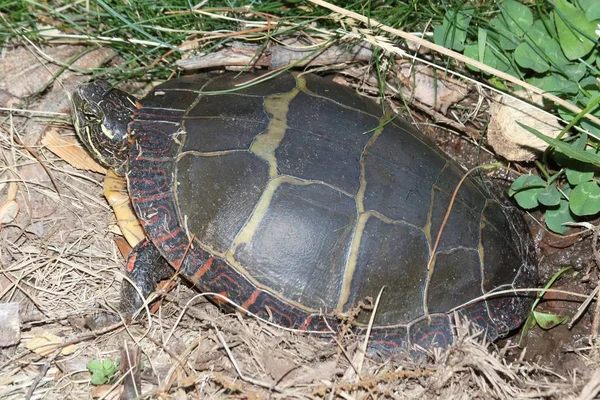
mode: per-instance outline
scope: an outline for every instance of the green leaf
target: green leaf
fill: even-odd
[[[577,94],[579,91],[579,87],[577,83],[570,80],[560,75],[552,73],[541,78],[533,78],[528,80],[529,83],[547,92],[555,94]]]
[[[592,181],[594,176],[593,166],[589,164],[579,163],[580,166],[578,167],[580,170],[568,168],[565,171],[566,176],[568,181],[571,185],[578,185],[587,182]],[[585,169],[589,169],[589,171],[585,171]]]
[[[478,49],[478,56],[477,60],[483,62],[484,59],[487,42],[487,30],[480,27],[479,29],[478,27],[478,37],[477,41]]]
[[[530,44],[526,42],[522,42],[515,50],[514,54],[515,60],[520,67],[531,69],[538,73],[542,73],[547,72],[550,68],[549,64]]]
[[[594,215],[600,212],[600,188],[597,183],[592,181],[593,182],[587,182],[577,185],[572,191],[570,195],[570,208],[573,213],[578,216]]]
[[[533,311],[534,318],[538,325],[543,329],[548,330],[562,324],[566,324],[569,320],[567,316],[560,316],[555,314],[536,312],[538,311]]]
[[[591,164],[572,159],[564,155],[561,156],[561,152],[557,152],[554,157],[560,165],[566,167],[565,172],[568,182],[574,186],[593,180],[594,174],[596,168]],[[590,152],[592,154],[597,154],[596,150],[592,148],[585,150],[586,145],[587,147],[588,136],[586,133],[582,133],[572,144],[574,148]]]
[[[597,24],[588,20],[584,12],[580,9],[564,0],[556,0],[555,5],[556,9],[554,13],[555,22],[559,37],[561,47],[566,56],[570,60],[574,60],[582,57],[589,53],[595,46],[595,42],[587,37],[596,38],[595,31],[597,28]],[[585,37],[581,32],[585,33]]]
[[[106,383],[113,377],[117,370],[116,364],[110,359],[106,359],[102,361],[96,360],[92,360],[85,365],[92,375],[90,382],[94,385],[101,385]]]
[[[530,312],[524,325],[523,331],[520,336],[519,345],[521,347],[524,343],[524,339],[530,329],[538,323],[535,310],[537,307],[540,301],[544,296],[549,288],[553,285],[556,280],[566,272],[572,268],[570,267],[563,267],[552,276],[549,281],[545,285],[543,290],[538,292],[536,298],[531,307],[531,312]],[[545,323],[543,316],[540,320],[541,321],[540,325]]]
[[[493,32],[490,32],[490,36],[492,36],[496,38],[501,48],[505,50],[514,50],[518,46],[521,41],[520,37],[511,32],[504,22],[501,16],[493,18],[490,22],[490,26],[493,28]]]
[[[497,16],[490,21],[490,25],[493,29],[493,37],[496,38],[502,49],[507,50],[514,50],[521,43],[523,35],[533,23],[533,15],[530,9],[526,6],[515,0],[505,0],[500,6],[501,15]]]
[[[580,122],[581,127],[589,132],[596,137],[600,137],[600,127],[591,121],[590,123],[587,119],[583,120],[583,118]]]
[[[545,135],[534,129],[517,122],[517,124],[535,136],[539,138],[554,147],[559,151],[572,158],[586,163],[592,163],[590,164],[600,165],[600,156],[589,152],[583,151],[573,147],[573,145],[566,142],[549,137]]]
[[[571,63],[560,65],[559,71],[569,77],[569,81],[574,85],[576,85],[576,82],[581,80],[585,75],[587,71],[587,66],[583,63],[575,63]],[[552,68],[553,70],[558,68]]]
[[[93,373],[91,379],[90,378],[90,383],[95,386],[103,385],[104,384],[108,382],[108,377],[105,375],[98,373]]]
[[[517,192],[521,190],[532,188],[546,188],[546,182],[540,176],[532,174],[527,175],[523,175],[517,178],[511,185],[509,191],[509,196],[513,196]]]
[[[480,61],[489,66],[497,69],[504,72],[510,72],[512,68],[508,60],[499,58],[494,50],[490,46],[486,46],[483,61],[479,57],[480,46],[477,44],[473,44],[465,46],[464,55],[474,59]],[[467,63],[467,67],[473,71],[480,72],[480,69],[473,66]]]
[[[597,0],[593,0],[593,4],[592,4],[587,8],[585,16],[588,21],[594,21],[600,19],[600,4]]]
[[[527,33],[527,39],[536,44],[546,57],[547,60],[551,60],[552,64],[558,67],[569,64],[569,60],[565,56],[558,41],[548,33],[546,27],[542,21],[538,19]]]
[[[111,376],[115,373],[117,368],[116,367],[115,363],[110,359],[106,359],[103,361],[103,365],[104,371],[107,375]]]
[[[558,271],[552,275],[552,276],[547,282],[544,286],[543,290],[538,292],[537,295],[536,299],[533,304],[531,310],[532,308],[532,312],[536,308],[540,301],[545,295],[547,291],[563,274],[572,269],[572,267],[568,266],[567,267],[563,267]]]
[[[528,315],[526,320],[522,327],[519,339],[519,347],[524,347],[525,345],[526,338],[530,330],[536,325],[536,321],[532,310]]]
[[[435,27],[434,32],[434,42],[447,48],[462,52],[464,49],[464,43],[466,38],[467,28],[472,17],[468,14],[472,13],[472,9],[468,10],[457,10],[453,9],[446,12],[442,25]]]
[[[515,200],[519,206],[525,209],[531,209],[535,208],[539,205],[538,198],[539,194],[543,192],[546,188],[530,188],[516,192],[513,196]]]
[[[545,190],[539,193],[538,198],[539,203],[545,206],[558,206],[562,198],[562,194],[558,190],[555,185],[549,185]]]
[[[584,11],[587,11],[593,5],[598,3],[598,0],[578,0],[578,4],[581,6]]]
[[[545,222],[548,228],[552,231],[556,233],[563,234],[571,228],[563,225],[564,223],[575,222],[574,216],[572,214],[569,208],[569,203],[565,200],[561,200],[559,206],[555,208],[547,210],[545,214]]]
[[[565,64],[569,61],[563,55],[559,44],[551,37],[550,37],[544,24],[541,20],[537,20],[525,33],[525,39],[516,49],[514,54],[515,60],[521,67],[532,69],[539,73],[547,72],[550,68],[549,60],[557,61]],[[557,57],[557,52],[562,56],[562,60]]]
[[[539,205],[538,196],[546,190],[546,182],[537,175],[523,175],[513,182],[509,190],[509,196],[512,196],[519,205],[521,207],[525,209],[531,209],[536,207]]]
[[[515,0],[506,0],[501,4],[500,8],[504,22],[509,30],[517,36],[521,37],[529,28],[533,23],[533,15],[530,9],[526,6]]]
[[[536,20],[532,26],[527,31],[525,35],[525,41],[519,45],[515,53],[515,60],[521,67],[532,69],[537,72],[542,73],[550,69],[555,72],[559,72],[558,76],[567,78],[562,78],[576,85],[576,82],[580,80],[587,72],[585,63],[571,63],[564,54],[557,40],[548,31],[547,27],[542,20]]]
[[[103,370],[103,366],[101,361],[97,360],[91,360],[93,361],[89,361],[86,365],[86,367],[90,372],[101,371]]]

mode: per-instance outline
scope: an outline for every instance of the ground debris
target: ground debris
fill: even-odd
[[[0,348],[16,345],[21,339],[20,324],[19,307],[18,303],[0,303]]]

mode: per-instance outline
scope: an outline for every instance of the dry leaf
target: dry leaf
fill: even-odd
[[[62,138],[58,131],[53,128],[48,128],[42,140],[42,144],[52,152],[72,166],[79,169],[102,173],[106,173],[106,169],[96,162],[88,153],[85,149],[81,147],[77,141],[73,138]]]
[[[100,385],[95,388],[92,392],[92,398],[101,398],[104,400],[118,400],[123,389],[124,388],[120,385],[114,388],[112,385]]]
[[[48,332],[43,332],[31,339],[26,342],[25,347],[31,351],[42,356],[46,356],[52,354],[58,347],[62,345],[63,341],[60,337]],[[79,348],[75,345],[69,345],[64,347],[61,351],[61,355],[68,355],[73,353]]]
[[[309,366],[304,366],[302,369],[294,371],[287,376],[284,380],[287,388],[295,385],[310,384],[325,379],[331,379],[337,373],[341,371],[336,360],[332,360]]]
[[[19,211],[19,207],[18,203],[14,200],[9,200],[3,204],[0,208],[0,224],[7,224],[13,221],[16,217]]]
[[[402,90],[404,98],[413,99],[438,111],[444,115],[447,113],[449,107],[463,99],[468,93],[468,88],[466,84],[435,72],[432,67],[420,65],[417,66],[410,63],[403,63],[399,74],[403,82],[404,86]]]
[[[270,348],[269,350],[265,351],[261,356],[265,368],[271,377],[276,381],[280,380],[289,374],[297,368],[296,364],[290,360],[282,357],[277,356],[272,353]]]
[[[561,125],[556,119],[534,106],[508,96],[502,96],[497,102],[492,104],[490,108],[491,119],[488,128],[488,142],[496,153],[510,161],[533,161],[548,147],[547,143],[534,136],[517,124],[517,122],[537,130],[547,136],[554,138],[561,132]],[[540,106],[544,103],[541,95],[535,95],[531,102]],[[526,95],[522,91],[514,94]]]

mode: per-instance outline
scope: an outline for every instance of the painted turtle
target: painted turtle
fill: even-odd
[[[492,291],[535,286],[537,273],[530,241],[519,212],[497,200],[476,179],[468,178],[461,186],[437,247],[433,246],[453,192],[464,173],[428,139],[405,122],[383,111],[379,105],[328,79],[312,75],[285,73],[263,82],[258,74],[190,75],[161,84],[140,102],[102,81],[82,86],[72,96],[74,125],[81,141],[100,162],[126,176],[131,201],[147,237],[133,249],[126,271],[145,297],[155,289],[156,282],[173,274],[175,268],[203,292],[218,293],[240,306],[241,311],[269,320],[280,326],[320,332],[339,325],[335,314],[350,309],[369,296],[374,298],[384,288],[371,333],[371,349],[391,350],[395,348],[449,346],[455,339],[453,310],[483,328],[492,340],[521,325],[528,312],[532,299],[520,291],[463,306],[467,302]],[[129,284],[123,284],[122,311],[132,314],[143,302]],[[357,323],[364,328],[369,316],[363,313]],[[258,84],[238,86],[258,77]]]

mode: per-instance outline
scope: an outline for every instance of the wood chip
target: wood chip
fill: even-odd
[[[63,138],[55,128],[48,128],[42,140],[42,144],[52,152],[70,165],[78,169],[87,170],[100,173],[106,173],[106,169],[96,162],[78,142],[73,138]]]

